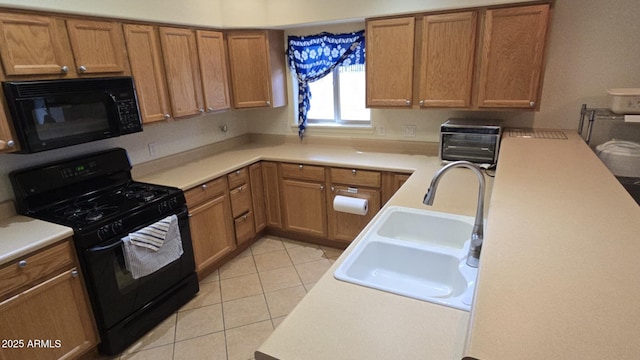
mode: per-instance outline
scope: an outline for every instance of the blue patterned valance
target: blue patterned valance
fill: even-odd
[[[352,65],[365,63],[365,51],[364,30],[352,33],[338,34],[323,33],[309,36],[289,36],[287,53],[291,69],[295,71],[298,82],[298,100],[299,104],[298,113],[299,136],[302,138],[306,126],[307,114],[310,108],[311,95],[308,84],[321,78],[332,72],[335,67]]]

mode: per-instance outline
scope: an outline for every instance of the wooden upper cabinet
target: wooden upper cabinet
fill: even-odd
[[[229,57],[229,62],[234,108],[275,107],[279,107],[287,104],[284,55],[284,36],[283,31],[269,30],[256,30],[254,31],[232,31],[227,33],[227,38]]]
[[[197,30],[196,32],[198,55],[201,73],[203,90],[204,106],[208,112],[223,110],[229,109],[231,105],[230,100],[227,61],[223,32],[211,31]]]
[[[507,108],[536,108],[540,90],[545,45],[549,14],[549,4],[487,10],[484,26],[480,64],[480,76],[478,94],[478,107]]]
[[[195,32],[188,29],[161,27],[159,29],[166,75],[168,85],[170,101],[174,117],[182,117],[189,116],[204,112],[204,107],[202,95],[202,88],[199,65],[197,55],[197,46]]]
[[[414,17],[393,19],[375,20],[367,21],[366,28],[367,53],[366,68],[366,107],[386,106],[398,107],[411,107],[413,95],[414,35],[415,21]]]
[[[120,23],[107,21],[92,21],[71,19],[67,21],[67,29],[78,73],[80,74],[113,73],[128,75],[129,71],[122,27]]]
[[[421,50],[419,105],[423,107],[455,107],[462,108],[471,106],[473,76],[474,71],[477,19],[477,12],[469,12],[423,16]]]
[[[21,76],[30,75],[55,75],[60,76],[75,75],[75,69],[71,52],[68,41],[64,20],[54,17],[6,13],[0,13],[0,54],[4,71],[7,76],[17,75]]]
[[[124,30],[131,69],[134,79],[143,123],[148,123],[162,120],[170,118],[170,110],[167,92],[166,82],[157,32],[153,26],[141,25],[135,25],[125,24]]]

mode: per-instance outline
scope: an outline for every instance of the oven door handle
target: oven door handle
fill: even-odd
[[[98,246],[91,248],[87,249],[86,251],[90,253],[98,253],[112,250],[123,244],[122,240],[118,240],[112,244],[103,246]]]

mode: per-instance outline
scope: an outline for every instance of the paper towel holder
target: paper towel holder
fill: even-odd
[[[358,188],[352,187],[348,187],[346,190],[342,189],[337,189],[333,186],[332,185],[331,190],[332,192],[341,193],[341,192],[351,194],[358,194]]]

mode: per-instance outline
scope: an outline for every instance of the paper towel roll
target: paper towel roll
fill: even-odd
[[[640,115],[624,115],[624,121],[627,122],[636,123],[640,123]]]
[[[343,212],[352,214],[361,215],[366,215],[368,211],[368,200],[352,197],[336,195],[333,202],[333,207],[335,211]]]

